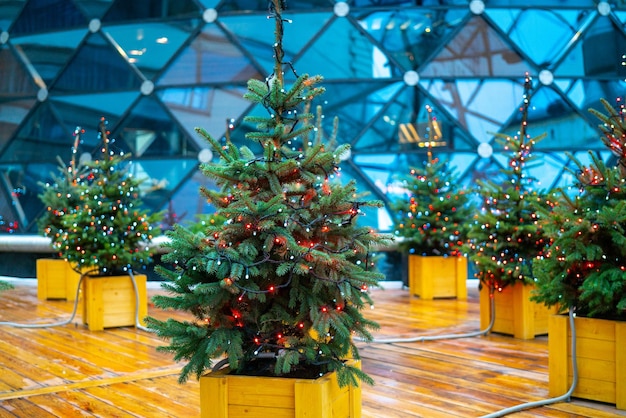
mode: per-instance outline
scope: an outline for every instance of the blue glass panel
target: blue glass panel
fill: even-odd
[[[77,52],[68,65],[66,69],[62,71],[59,77],[53,84],[54,93],[72,93],[78,91],[99,93],[104,91],[139,90],[142,81],[129,65],[114,47],[102,37],[101,33],[95,33],[88,36],[87,40]]]
[[[0,100],[30,97],[35,97],[39,88],[34,81],[22,63],[8,46],[4,45],[0,45]]]
[[[101,18],[106,11],[112,4],[113,0],[73,0],[79,9],[80,8],[85,16],[90,19],[97,18]]]
[[[194,142],[189,140],[185,133],[172,118],[161,102],[153,97],[149,96],[140,99],[133,107],[130,113],[113,132],[118,141],[118,147],[131,151],[134,157],[153,156],[182,156],[195,155],[197,148]]]
[[[124,51],[129,62],[139,69],[148,79],[152,79],[154,75],[160,72],[164,66],[187,40],[199,22],[177,21],[168,23],[145,23],[140,27],[132,25],[123,25],[104,27],[104,31],[111,36]]]
[[[508,22],[507,16],[515,18],[509,19],[512,27],[503,29],[523,52],[536,63],[544,66],[557,56],[575,34],[580,26],[578,11],[532,10],[514,10],[488,9],[487,12],[495,24],[502,25]]]
[[[201,33],[174,61],[158,82],[159,86],[182,85],[195,85],[200,84],[238,81],[244,84],[251,78],[263,78],[245,54],[229,41],[221,29],[214,24],[208,24]]]
[[[580,7],[595,8],[595,2],[592,0],[541,0],[540,5],[542,7],[562,7],[565,5],[568,7]],[[533,4],[527,0],[489,0],[485,2],[488,3],[488,8],[489,6],[500,7],[527,7]]]
[[[158,92],[159,97],[179,123],[186,131],[188,136],[197,142],[199,149],[207,146],[204,140],[195,131],[196,126],[204,129],[211,135],[216,138],[223,136],[227,128],[228,121],[240,119],[243,114],[251,105],[249,101],[242,98],[247,89],[240,87],[226,88],[197,87],[193,88],[171,88]]]
[[[177,214],[182,224],[186,224],[193,223],[198,221],[198,215],[205,214],[211,214],[215,212],[215,209],[200,192],[201,187],[211,190],[216,190],[217,188],[214,181],[205,176],[199,171],[195,171],[186,182],[181,185],[175,192],[171,199],[171,207],[168,201],[162,208],[162,210],[170,210]]]
[[[75,54],[75,49],[87,33],[87,28],[77,30],[22,36],[17,36],[12,38],[12,43],[19,46],[44,82],[48,84],[57,76],[60,70],[64,67],[71,56]]]
[[[605,99],[614,104],[617,98],[623,98],[626,91],[626,82],[623,80],[577,80],[571,83],[571,88],[565,92],[571,101],[582,111],[583,115],[587,116],[594,126],[597,125],[597,119],[586,112],[590,108],[595,108],[599,110],[603,109],[599,99]]]
[[[0,31],[7,31],[11,25],[13,21],[18,15],[25,4],[26,0],[17,0],[13,1],[4,1],[0,2]]]
[[[5,162],[31,162],[44,161],[53,159],[58,155],[63,155],[71,151],[73,137],[72,133],[74,127],[70,128],[63,125],[57,118],[53,111],[51,111],[49,103],[45,102],[39,104],[34,111],[30,113],[25,121],[0,157],[0,161]]]
[[[321,74],[328,79],[336,78],[341,79],[368,79],[389,78],[403,74],[401,70],[392,64],[384,53],[348,19],[341,18],[333,20],[328,29],[310,45],[307,49],[295,62],[296,71],[312,74]],[[330,50],[336,53],[329,54]]]
[[[35,99],[29,100],[22,100],[0,101],[0,150],[2,150],[8,141],[27,115],[29,111],[35,104]]]
[[[355,14],[360,24],[372,37],[382,44],[384,48],[405,70],[418,69],[432,53],[437,50],[447,36],[461,21],[461,17],[467,14],[467,10],[455,9],[412,9],[406,8],[389,11],[368,12]]]
[[[622,64],[622,55],[626,49],[626,37],[621,29],[615,26],[609,17],[599,16],[582,35],[573,48],[565,57],[554,73],[559,77],[581,77],[585,76],[606,77],[612,78],[618,76],[622,78],[626,77],[626,68]]]
[[[226,12],[239,11],[268,11],[268,0],[228,0],[226,1],[222,1],[218,9],[218,10]],[[287,8],[283,13],[283,17],[289,17],[288,15],[298,10],[305,10],[325,8],[332,8],[334,1],[332,0],[287,0]]]
[[[54,30],[67,30],[87,26],[87,20],[80,10],[75,6],[73,2],[64,0],[28,0],[20,14],[15,20],[10,31],[13,36],[46,32]]]
[[[102,117],[105,118],[110,126],[116,126],[121,117],[136,99],[139,93],[133,92],[128,93],[114,93],[95,95],[59,96],[51,97],[49,101],[60,121],[69,129],[78,126],[82,127],[86,133],[81,139],[82,148],[81,152],[92,152],[100,146],[100,141],[97,135],[99,131],[98,126]]]
[[[140,186],[141,198],[144,205],[153,210],[160,210],[168,201],[173,190],[194,171],[198,169],[198,162],[196,158],[190,159],[182,159],[134,160],[130,166],[130,173],[142,182]]]
[[[531,71],[530,65],[492,28],[480,17],[473,17],[446,45],[420,72],[421,77],[484,77],[497,75],[501,77],[511,76],[516,77],[522,76],[527,72]]]
[[[224,26],[245,48],[264,69],[267,74],[274,73],[273,45],[275,41],[274,30],[276,22],[272,19],[268,19],[266,15],[245,15],[243,16],[225,16],[219,19]],[[333,15],[329,13],[311,13],[297,15],[292,19],[293,23],[284,23],[284,29],[283,48],[285,53],[283,62],[293,61],[302,49],[325,25]],[[312,73],[307,69],[297,69],[301,72]]]
[[[195,4],[193,0],[175,0],[143,1],[116,0],[108,10],[103,18],[103,22],[134,21],[142,21],[142,24],[146,19],[153,18],[164,18],[198,16],[200,12],[199,7]]]
[[[382,6],[386,7],[390,7],[394,6],[403,7],[415,6],[416,4],[415,0],[408,1],[406,0],[349,0],[348,3],[353,4],[358,7],[374,7],[378,8]],[[417,4],[427,7],[435,6],[458,5],[467,6],[467,0],[421,0]]]

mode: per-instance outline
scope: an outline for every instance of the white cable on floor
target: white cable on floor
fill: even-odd
[[[489,292],[491,311],[490,323],[486,329],[478,331],[466,333],[452,334],[438,335],[420,336],[404,338],[375,339],[368,342],[372,343],[389,344],[419,342],[440,340],[447,339],[452,339],[467,338],[479,336],[487,336],[491,331],[495,322],[495,303],[494,290],[492,287]],[[357,337],[354,341],[366,341]]]
[[[575,389],[578,382],[578,372],[576,356],[576,334],[574,320],[574,309],[570,307],[569,312],[569,320],[571,331],[571,342],[572,364],[573,377],[571,386],[567,392],[561,396],[539,401],[525,403],[482,416],[481,418],[492,418],[501,417],[506,415],[524,410],[538,407],[560,402],[565,401],[569,401],[571,396]]]
[[[79,301],[79,295],[83,279],[89,273],[81,273],[75,296],[75,300],[72,313],[68,319],[57,323],[42,323],[30,324],[10,322],[0,322],[0,326],[10,326],[20,328],[43,328],[67,325],[75,318]],[[139,317],[139,292],[136,280],[131,270],[129,270],[128,273],[132,282],[135,295],[135,300],[136,304],[135,311],[135,327],[144,331],[151,332],[151,330],[141,325]]]

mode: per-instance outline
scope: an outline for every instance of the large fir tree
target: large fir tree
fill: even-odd
[[[406,198],[395,200],[391,206],[395,213],[395,233],[404,239],[398,246],[411,254],[430,256],[455,256],[460,255],[462,246],[465,242],[469,221],[473,213],[469,195],[460,182],[459,176],[455,169],[448,162],[433,157],[432,150],[429,149],[424,167],[412,167],[409,174],[402,179],[408,194]],[[428,110],[430,131],[434,133],[432,110],[429,106]]]
[[[603,142],[617,157],[617,164],[609,167],[594,152],[589,152],[590,164],[584,165],[572,155],[568,154],[579,170],[574,173],[576,182],[573,186],[574,193],[564,189],[559,190],[559,198],[545,227],[554,240],[545,258],[536,263],[537,289],[533,298],[550,306],[555,305],[565,308],[574,307],[578,315],[626,320],[626,125],[623,112],[618,112],[606,100],[602,100],[607,114],[590,109],[602,122],[600,126],[604,133]]]
[[[115,275],[146,268],[151,261],[151,251],[149,243],[153,236],[158,233],[157,224],[161,217],[161,213],[151,213],[143,207],[139,194],[140,180],[133,177],[129,170],[129,162],[130,154],[119,153],[111,149],[106,122],[102,118],[99,133],[102,144],[98,158],[85,164],[86,169],[85,178],[77,184],[75,192],[78,196],[78,202],[74,204],[75,194],[66,204],[66,211],[60,218],[59,233],[51,235],[53,248],[79,271],[103,275]],[[64,203],[63,195],[59,202]]]
[[[171,241],[164,261],[176,263],[175,270],[160,267],[159,272],[168,280],[162,286],[172,294],[155,297],[155,306],[188,311],[195,319],[188,321],[147,319],[149,326],[170,343],[160,349],[173,353],[175,359],[187,361],[179,377],[182,383],[192,374],[198,376],[213,367],[216,359],[225,356],[232,371],[243,374],[266,373],[270,375],[286,376],[313,373],[313,377],[336,369],[341,384],[358,384],[359,379],[370,382],[368,375],[344,362],[348,358],[360,358],[352,337],[371,340],[370,330],[378,325],[363,316],[362,309],[372,302],[367,289],[377,285],[382,275],[374,271],[370,251],[386,239],[368,227],[356,225],[364,206],[381,206],[380,202],[362,200],[356,193],[354,181],[343,185],[338,181],[340,157],[349,150],[349,144],[335,148],[324,139],[321,114],[316,120],[305,106],[324,92],[320,76],[299,75],[290,87],[285,86],[282,41],[284,20],[280,0],[272,0],[271,17],[275,19],[274,73],[264,81],[249,79],[246,99],[267,109],[267,116],[246,118],[258,128],[247,134],[247,139],[260,145],[263,151],[257,156],[246,146],[238,148],[230,142],[220,143],[202,129],[197,130],[220,156],[220,162],[202,165],[204,174],[216,180],[221,190],[201,190],[217,208],[217,214],[228,220],[223,224],[210,224],[199,234],[179,225],[167,235]]]
[[[529,174],[535,157],[532,153],[533,148],[545,135],[531,137],[527,132],[527,118],[530,105],[532,82],[527,74],[525,81],[525,91],[522,108],[522,120],[519,134],[513,137],[503,134],[497,134],[496,139],[510,154],[507,166],[500,169],[501,181],[488,180],[479,183],[478,194],[482,201],[483,206],[470,225],[468,254],[475,266],[475,275],[481,283],[491,289],[499,290],[514,283],[529,284],[534,282],[533,264],[535,260],[541,257],[549,241],[539,221],[539,213],[550,193],[540,190],[537,180]]]

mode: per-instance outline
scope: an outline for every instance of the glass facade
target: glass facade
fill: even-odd
[[[286,69],[287,81],[302,73],[323,75],[326,92],[319,102],[328,121],[339,117],[339,141],[352,144],[351,156],[342,164],[342,177],[357,180],[359,189],[387,202],[401,192],[396,178],[425,160],[429,142],[428,113],[435,115],[440,140],[431,148],[436,157],[449,160],[469,186],[478,179],[496,176],[506,159],[493,138],[496,131],[514,135],[519,128],[524,76],[527,72],[534,78],[528,129],[531,136],[548,135],[536,148],[541,162],[532,172],[548,187],[570,182],[566,150],[584,159],[590,149],[606,160],[612,158],[602,144],[598,123],[587,109],[600,107],[600,97],[618,105],[625,92],[626,7],[625,3],[584,0],[439,0],[405,1],[383,0],[287,0],[284,49],[293,70]],[[69,162],[75,126],[85,128],[80,154],[95,152],[100,117],[107,118],[115,147],[132,153],[134,174],[145,179],[142,200],[154,210],[168,210],[184,221],[212,211],[197,189],[214,185],[200,173],[200,162],[218,158],[206,150],[207,145],[193,130],[199,125],[213,136],[255,149],[244,137],[252,128],[243,117],[265,111],[242,99],[248,78],[265,79],[273,70],[274,21],[268,16],[268,0],[1,0],[0,5],[0,216],[20,233],[37,233],[36,220],[45,211],[37,195],[58,165],[57,157]],[[390,227],[390,214],[383,209],[366,215],[366,222],[384,231]]]

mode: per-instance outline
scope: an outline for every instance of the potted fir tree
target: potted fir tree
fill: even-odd
[[[189,312],[194,318],[188,321],[148,319],[148,326],[170,343],[160,349],[172,353],[175,359],[186,361],[179,378],[182,383],[193,373],[200,380],[202,417],[240,416],[238,410],[256,416],[360,417],[360,381],[372,382],[358,367],[359,353],[353,341],[354,336],[371,341],[370,329],[378,325],[363,316],[362,309],[371,302],[368,289],[377,285],[382,275],[372,270],[370,250],[391,238],[376,233],[369,227],[356,225],[363,208],[382,204],[358,198],[353,181],[344,185],[338,181],[340,156],[349,150],[349,145],[335,146],[325,141],[320,116],[315,127],[311,122],[315,117],[307,111],[306,104],[323,92],[319,76],[299,75],[290,87],[285,86],[282,41],[283,29],[282,0],[272,0],[270,8],[276,23],[275,61],[274,72],[266,81],[252,79],[248,83],[247,99],[266,108],[268,116],[247,118],[258,127],[245,136],[263,149],[257,156],[244,146],[238,148],[228,141],[224,144],[212,138],[203,129],[198,130],[220,157],[220,162],[203,164],[203,173],[217,181],[221,190],[202,190],[226,222],[220,225],[207,225],[204,231],[195,233],[182,226],[177,226],[167,234],[170,239],[164,261],[176,263],[174,271],[161,266],[158,270],[167,280],[162,286],[171,294],[154,297],[155,306]],[[229,368],[217,370],[224,363]]]
[[[130,155],[111,151],[106,122],[103,118],[99,127],[102,144],[98,158],[85,164],[86,170],[85,177],[77,186],[78,202],[70,207],[60,218],[59,233],[51,236],[53,248],[66,260],[82,272],[83,320],[92,331],[110,327],[137,325],[147,314],[146,274],[134,274],[137,269],[145,268],[151,261],[150,240],[158,231],[157,224],[162,214],[150,214],[142,208],[139,193],[140,181],[130,174],[128,161]]]
[[[85,177],[85,169],[77,158],[78,147],[81,141],[81,135],[85,132],[81,127],[77,127],[74,132],[74,140],[71,159],[67,166],[59,156],[58,174],[52,173],[52,181],[41,185],[43,190],[38,196],[44,204],[46,212],[38,219],[38,227],[43,236],[53,239],[63,233],[62,219],[68,213],[71,208],[75,208],[80,202],[79,185]],[[80,277],[80,272],[64,258],[38,258],[36,264],[38,298],[43,300],[48,299],[65,299],[72,302],[77,294]]]
[[[579,379],[573,396],[616,404],[617,409],[626,409],[626,296],[626,124],[621,113],[615,110],[608,102],[603,100],[608,116],[596,110],[591,110],[602,122],[601,128],[605,134],[604,142],[617,157],[617,165],[609,167],[595,154],[590,152],[590,163],[586,166],[570,155],[580,170],[575,175],[574,194],[562,189],[545,229],[554,239],[544,258],[536,263],[537,287],[532,298],[549,306],[556,306],[563,311],[574,308],[576,316],[575,321]],[[568,315],[555,315],[550,318],[549,359],[549,386],[551,395],[564,394],[572,382],[570,331]]]
[[[479,183],[478,193],[483,203],[481,211],[476,214],[468,232],[469,242],[468,254],[475,267],[475,275],[480,282],[481,328],[486,329],[495,315],[492,331],[512,335],[518,338],[529,339],[548,332],[548,319],[551,311],[542,305],[530,300],[530,295],[535,279],[533,268],[535,260],[541,258],[544,250],[549,241],[540,222],[540,209],[545,203],[549,194],[538,189],[537,181],[528,173],[534,158],[532,152],[534,145],[545,136],[531,138],[527,133],[527,114],[530,103],[531,79],[527,76],[525,82],[525,91],[520,132],[514,138],[500,133],[495,138],[510,154],[508,166],[500,170],[502,177],[500,183],[492,180]]]
[[[395,214],[395,234],[401,238],[398,247],[408,255],[408,283],[410,294],[417,295],[426,300],[441,297],[455,297],[459,299],[467,299],[467,260],[461,250],[466,238],[468,221],[473,213],[466,190],[460,185],[458,175],[447,162],[434,158],[429,150],[424,168],[412,168],[409,175],[402,179],[407,191],[408,198],[396,200],[391,207]],[[429,108],[429,123],[432,124],[431,108]]]

